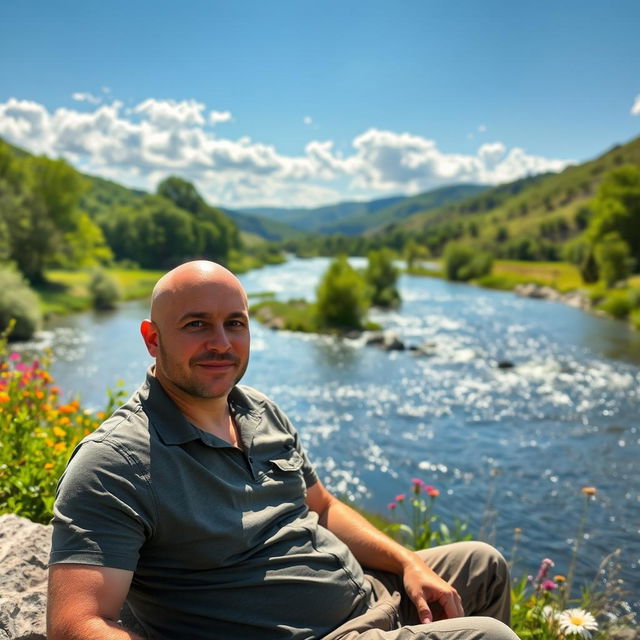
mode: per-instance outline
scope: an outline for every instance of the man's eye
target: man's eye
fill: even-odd
[[[228,326],[232,327],[233,328],[240,328],[245,326],[244,322],[240,320],[232,320],[228,322]]]
[[[185,326],[185,327],[190,328],[200,328],[204,326],[204,322],[201,320],[195,320],[188,322]]]

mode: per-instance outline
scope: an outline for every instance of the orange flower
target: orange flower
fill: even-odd
[[[74,413],[76,410],[72,403],[66,405],[62,405],[59,407],[59,411],[64,414],[67,414]]]
[[[65,442],[59,442],[54,445],[53,450],[54,448],[54,452],[58,453],[64,451],[67,447],[67,446]]]
[[[71,424],[71,421],[67,416],[63,416],[58,419],[58,424],[62,425],[63,426],[67,426]]]
[[[44,392],[41,390],[39,389],[35,391],[35,394],[36,398],[41,399],[45,398],[44,397]]]
[[[0,403],[6,403],[10,401],[10,396],[5,392],[0,392]]]
[[[50,470],[54,468],[55,465],[54,464],[49,462],[44,465],[44,469],[46,470]]]
[[[58,437],[61,438],[66,436],[66,431],[57,426],[53,426],[53,434]]]
[[[60,393],[60,388],[56,386],[52,386],[50,390],[52,394],[56,395]]]
[[[595,496],[598,490],[594,487],[583,487],[581,490],[584,495],[589,496]]]
[[[564,582],[566,581],[566,577],[563,575],[555,575],[553,579],[555,583],[556,582],[559,583]]]

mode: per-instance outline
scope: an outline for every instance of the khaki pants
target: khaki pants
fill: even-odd
[[[326,636],[325,640],[519,640],[508,626],[510,615],[510,579],[506,562],[499,552],[487,544],[473,541],[446,545],[418,552],[422,559],[437,573],[455,587],[462,599],[465,617],[445,620],[442,608],[435,603],[429,603],[435,622],[420,625],[414,606],[404,592],[401,578],[397,575],[374,571],[367,571],[367,577],[372,584],[374,595],[368,611],[344,624]]]

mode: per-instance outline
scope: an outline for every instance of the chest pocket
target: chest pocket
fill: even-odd
[[[273,466],[275,471],[291,472],[295,472],[300,470],[304,462],[302,456],[295,450],[291,450],[290,452],[286,452],[286,456],[271,459],[270,461]]]

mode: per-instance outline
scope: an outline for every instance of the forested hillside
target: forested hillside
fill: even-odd
[[[377,242],[392,238],[395,246],[402,246],[410,240],[424,244],[432,253],[440,254],[449,241],[462,241],[492,252],[496,257],[530,260],[554,260],[562,258],[564,245],[587,229],[593,212],[590,204],[605,176],[611,171],[624,165],[640,166],[640,137],[624,145],[618,145],[595,160],[569,167],[559,174],[541,175],[488,189],[477,195],[442,207],[416,213],[405,220],[387,225],[370,233],[371,240]]]
[[[186,259],[202,256],[225,263],[242,248],[239,230],[233,221],[220,210],[208,205],[193,186],[181,178],[169,177],[160,184],[155,195],[129,189],[103,179],[84,176],[63,160],[54,160],[41,156],[33,156],[0,140],[0,261],[13,263],[31,283],[42,283],[45,278],[45,269],[53,267],[77,268],[123,261],[147,268],[167,268]]]

